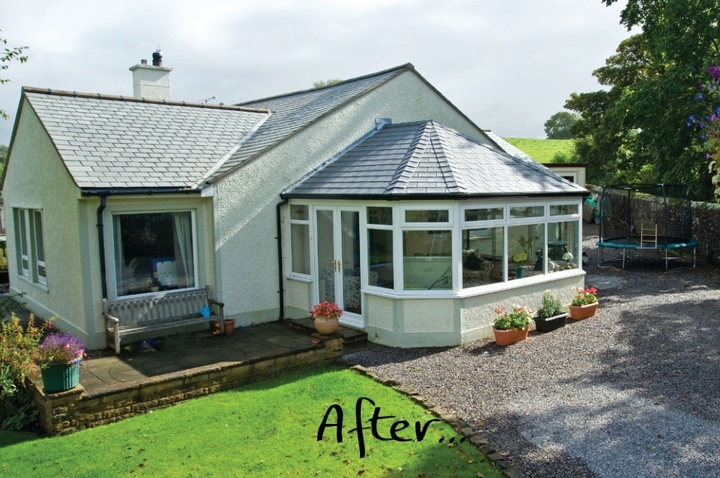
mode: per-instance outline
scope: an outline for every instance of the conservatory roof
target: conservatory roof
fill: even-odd
[[[344,152],[331,159],[284,192],[283,198],[318,198],[323,197],[368,198],[481,197],[551,195],[586,195],[586,189],[565,179],[528,157],[516,157],[477,141],[433,121],[423,121],[385,126],[368,134]]]

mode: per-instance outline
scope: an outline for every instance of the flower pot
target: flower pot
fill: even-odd
[[[332,318],[324,316],[316,316],[314,319],[314,324],[316,329],[320,334],[325,335],[329,335],[334,333],[338,330],[339,326],[339,319],[336,317]]]
[[[495,337],[496,344],[499,346],[506,346],[526,339],[528,335],[529,325],[523,329],[511,329],[505,330],[493,329]]]
[[[224,333],[228,335],[233,333],[234,332],[235,324],[235,319],[225,319],[224,322]]]
[[[79,385],[79,373],[80,363],[82,359],[79,358],[69,364],[61,363],[49,363],[41,370],[41,374],[44,388],[46,393],[54,393],[69,390]]]
[[[537,331],[544,333],[552,331],[564,326],[565,324],[565,320],[568,316],[568,312],[551,317],[545,318],[534,317],[533,319],[535,322]]]
[[[580,320],[588,318],[594,316],[596,312],[598,306],[598,302],[579,306],[568,306],[571,319],[576,320]]]

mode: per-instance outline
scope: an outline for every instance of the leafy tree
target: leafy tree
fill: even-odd
[[[606,89],[592,93],[574,93],[566,103],[566,108],[581,114],[581,119],[571,130],[578,136],[577,153],[589,163],[588,182],[633,182],[646,181],[689,184],[696,198],[709,199],[712,195],[705,161],[696,133],[685,126],[690,114],[700,114],[699,107],[693,100],[696,93],[693,85],[706,77],[705,67],[720,64],[720,3],[716,0],[627,0],[619,22],[629,29],[640,27],[641,32],[620,43],[615,55],[607,59],[605,65],[592,73]],[[608,6],[619,0],[600,0]]]
[[[7,43],[7,39],[0,37],[0,45],[3,45],[3,50],[0,54],[0,71],[8,70],[10,61],[16,60],[21,63],[25,63],[29,57],[22,55],[23,51],[28,48],[27,46],[11,48],[4,47]],[[0,109],[0,117],[7,119],[8,115],[4,110]],[[0,78],[0,84],[5,84],[11,80],[4,78]]]
[[[573,138],[571,127],[578,121],[579,117],[577,114],[565,111],[561,111],[552,115],[544,124],[544,129],[548,140],[549,139],[569,139]]]
[[[319,88],[327,86],[330,86],[341,82],[344,80],[338,79],[331,79],[327,80],[322,80],[313,82],[313,88]]]

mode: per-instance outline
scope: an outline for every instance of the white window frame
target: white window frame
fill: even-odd
[[[311,238],[313,237],[311,220],[313,208],[309,204],[303,203],[291,203],[288,207],[289,229],[288,234],[290,249],[290,256],[288,277],[302,278],[304,280],[310,280],[312,276],[313,266],[313,248],[311,244]],[[293,242],[293,225],[301,225],[306,226],[306,234],[305,241],[308,248],[307,254],[307,258],[309,262],[308,267],[308,273],[297,272],[293,270],[293,264],[294,260],[293,253],[294,249]],[[308,219],[296,219],[292,217],[292,207],[305,207]]]
[[[45,261],[44,234],[42,216],[42,209],[20,208],[14,208],[15,229],[18,266],[18,274],[22,277],[31,282],[47,287],[46,265]]]
[[[139,209],[135,207],[120,205],[107,208],[104,215],[105,229],[105,243],[107,244],[105,253],[107,270],[106,272],[107,288],[109,300],[148,296],[158,294],[154,292],[135,294],[118,295],[118,290],[115,251],[115,215],[135,215],[190,212],[191,220],[193,263],[193,276],[194,286],[178,290],[191,290],[199,287],[199,277],[200,259],[198,253],[199,248],[198,239],[198,221],[197,216],[199,207],[186,205],[174,207],[170,205],[166,207],[157,207],[150,209]]]
[[[31,227],[33,243],[33,253],[35,260],[33,261],[34,269],[34,274],[36,281],[44,285],[47,285],[45,255],[45,251],[43,242],[44,236],[42,214],[42,210],[32,210],[32,227]]]

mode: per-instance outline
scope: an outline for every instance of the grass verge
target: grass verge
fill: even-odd
[[[13,442],[6,434],[0,434],[0,476],[72,476],[76,477],[155,476],[179,477],[200,476],[296,477],[323,476],[331,477],[382,476],[433,477],[502,477],[501,473],[471,444],[465,441],[446,423],[432,420],[435,416],[400,393],[348,369],[334,368],[294,371],[238,389],[209,396],[102,427],[85,430],[69,436]],[[361,457],[360,436],[356,430],[356,408],[361,397],[360,409],[365,456]],[[320,425],[325,424],[322,441],[317,440]],[[373,437],[372,422],[381,439]],[[416,432],[427,431],[419,441]],[[405,441],[391,440],[393,431],[397,438]]]

